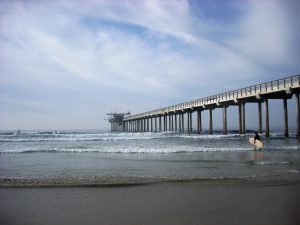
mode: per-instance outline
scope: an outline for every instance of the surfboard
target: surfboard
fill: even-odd
[[[255,144],[254,142],[254,138],[249,138],[249,142],[253,145],[258,148],[262,148],[263,147],[263,143],[260,141],[259,140],[255,140]]]

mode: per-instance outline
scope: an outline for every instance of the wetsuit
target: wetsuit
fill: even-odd
[[[261,139],[259,135],[257,134],[255,134],[254,141],[257,140],[259,140],[260,142]]]

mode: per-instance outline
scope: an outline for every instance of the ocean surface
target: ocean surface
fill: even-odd
[[[284,138],[282,132],[273,132],[269,138],[261,137],[264,144],[263,150],[255,152],[247,140],[254,135],[254,131],[248,130],[245,135],[241,135],[236,131],[223,136],[219,130],[212,135],[202,134],[203,135],[172,132],[154,133],[114,133],[98,130],[67,130],[63,131],[23,131],[19,134],[14,131],[0,131],[0,182],[17,183],[55,183],[60,184],[69,183],[73,184],[98,183],[123,183],[164,180],[165,181],[244,178],[282,176],[291,174],[300,175],[300,140],[296,138],[295,133],[291,133],[289,138]]]

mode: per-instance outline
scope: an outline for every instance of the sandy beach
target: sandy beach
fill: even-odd
[[[225,183],[189,182],[175,183],[177,182],[117,187],[46,187],[0,188],[0,224],[11,225],[25,224],[36,225],[84,224],[123,225],[159,224],[163,225],[190,224],[245,224],[263,224],[284,225],[300,223],[299,182],[283,183],[263,183],[257,184],[245,183]]]

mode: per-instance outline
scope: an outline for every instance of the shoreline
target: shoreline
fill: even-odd
[[[240,183],[174,182],[166,182],[146,185],[103,187],[44,187],[0,188],[0,224],[13,225],[41,224],[50,225],[72,224],[76,225],[83,224],[125,225],[152,224],[164,225],[189,224],[210,224],[214,225],[239,224],[266,224],[281,225],[298,224],[300,220],[299,208],[300,182],[264,183]]]
[[[261,176],[239,177],[229,177],[207,178],[179,177],[177,178],[155,177],[123,176],[99,177],[63,177],[43,178],[21,177],[0,177],[0,188],[22,188],[65,187],[123,187],[162,184],[205,184],[228,185],[245,185],[266,186],[279,185],[300,184],[300,177],[298,173],[290,173],[286,174]]]

